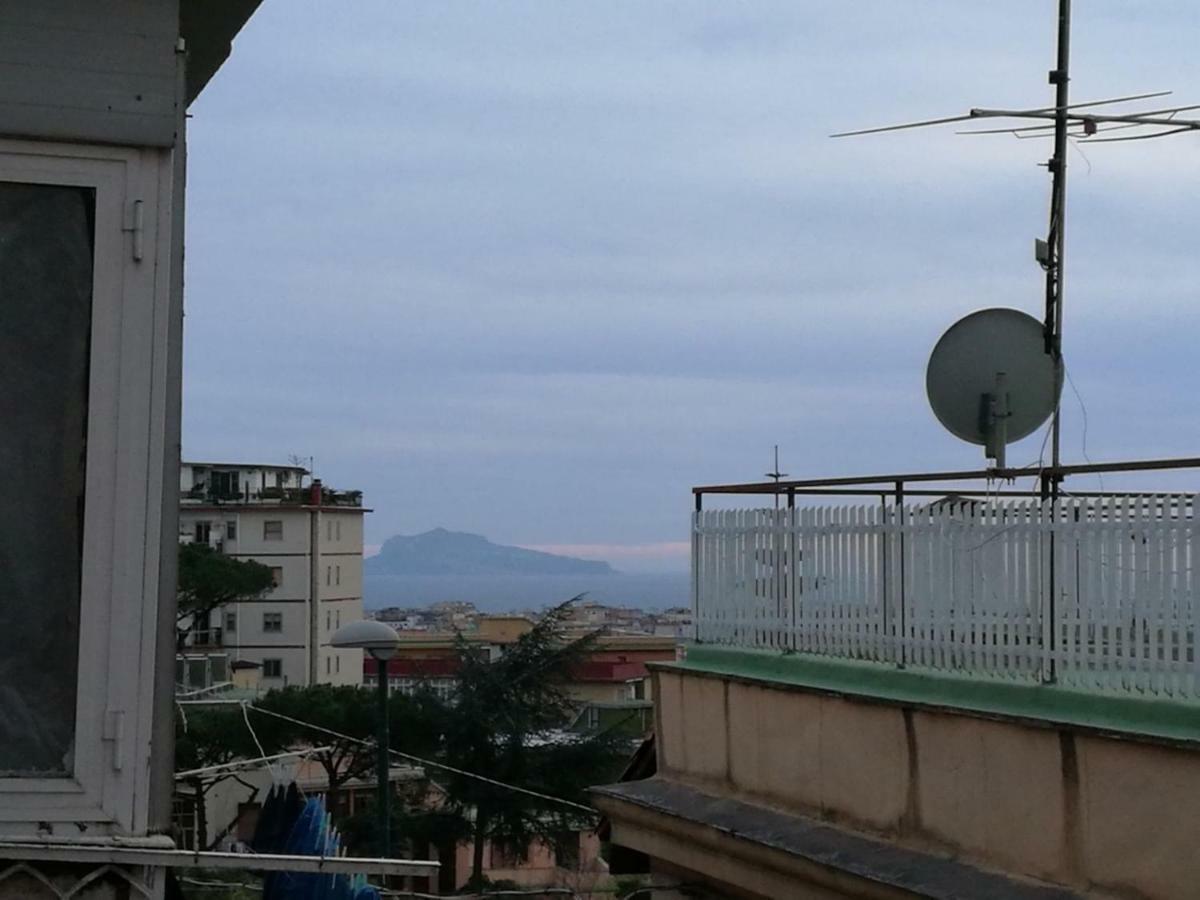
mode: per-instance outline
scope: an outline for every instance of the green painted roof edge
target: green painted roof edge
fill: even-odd
[[[1082,692],[1053,685],[1005,682],[910,668],[900,669],[890,664],[831,659],[795,653],[690,644],[684,661],[650,664],[654,669],[695,671],[778,685],[787,685],[890,702],[959,709],[994,716],[1023,718],[1133,736],[1156,738],[1175,742],[1200,743],[1200,703],[1171,699],[1125,697]]]

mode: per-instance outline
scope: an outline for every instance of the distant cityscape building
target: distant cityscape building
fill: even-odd
[[[259,664],[262,688],[323,683],[350,685],[362,683],[362,651],[330,648],[329,639],[338,626],[362,618],[363,507],[361,491],[333,491],[317,480],[304,484],[308,471],[299,466],[234,463],[183,462],[180,475],[180,542],[201,542],[238,559],[253,560],[271,568],[275,585],[262,599],[234,604],[214,613],[207,632],[200,632],[209,647],[222,649],[231,660]]]
[[[596,731],[618,726],[634,736],[642,736],[652,725],[653,696],[647,663],[675,661],[678,643],[674,638],[642,634],[601,634],[563,687],[575,706],[574,719],[562,725],[577,731]],[[529,617],[507,616],[476,616],[470,632],[399,630],[400,640],[396,655],[386,665],[390,691],[410,695],[426,689],[445,700],[451,698],[458,681],[460,636],[487,659],[496,659],[535,624]],[[375,659],[363,657],[364,684],[377,685],[380,666]]]

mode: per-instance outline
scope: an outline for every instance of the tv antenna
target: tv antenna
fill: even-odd
[[[779,457],[779,447],[777,443],[774,446],[774,462],[773,471],[764,474],[767,477],[772,478],[777,486],[781,479],[788,476],[788,473],[780,472]],[[775,508],[778,509],[779,505],[779,495],[777,490],[774,495],[775,499]]]
[[[831,134],[835,138],[880,133],[982,119],[1042,120],[1050,124],[1005,127],[959,132],[966,134],[1009,134],[1019,138],[1054,136],[1053,154],[1045,165],[1052,177],[1049,222],[1046,240],[1035,240],[1035,258],[1045,271],[1045,314],[1041,328],[1043,352],[1050,357],[1059,382],[1054,392],[1055,404],[1052,413],[1052,465],[1056,470],[1060,463],[1060,411],[1057,399],[1061,392],[1064,248],[1067,153],[1067,138],[1079,138],[1079,144],[1152,139],[1200,129],[1200,120],[1178,118],[1178,113],[1200,109],[1200,104],[1127,112],[1095,111],[1099,108],[1168,96],[1169,90],[1070,104],[1069,91],[1070,0],[1058,0],[1057,64],[1049,73],[1049,83],[1055,86],[1055,101],[1052,107],[1014,109],[972,108],[966,114]],[[1057,496],[1060,477],[1056,471],[1042,482],[1043,495]],[[1117,130],[1134,132],[1116,137],[1101,136]]]

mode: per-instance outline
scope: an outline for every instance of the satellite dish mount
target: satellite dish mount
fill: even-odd
[[[984,418],[981,429],[986,436],[985,453],[987,457],[994,460],[997,469],[1006,469],[1007,421],[1009,417],[1009,398],[1007,372],[996,372],[994,390],[990,393],[982,395]]]

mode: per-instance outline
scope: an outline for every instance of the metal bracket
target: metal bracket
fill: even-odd
[[[111,742],[113,746],[111,764],[114,771],[121,771],[123,766],[124,744],[124,728],[125,714],[123,710],[109,710],[105,712],[102,737],[104,742]]]
[[[126,204],[125,222],[122,227],[123,232],[132,234],[132,259],[136,262],[140,262],[144,255],[144,202],[139,199]]]

